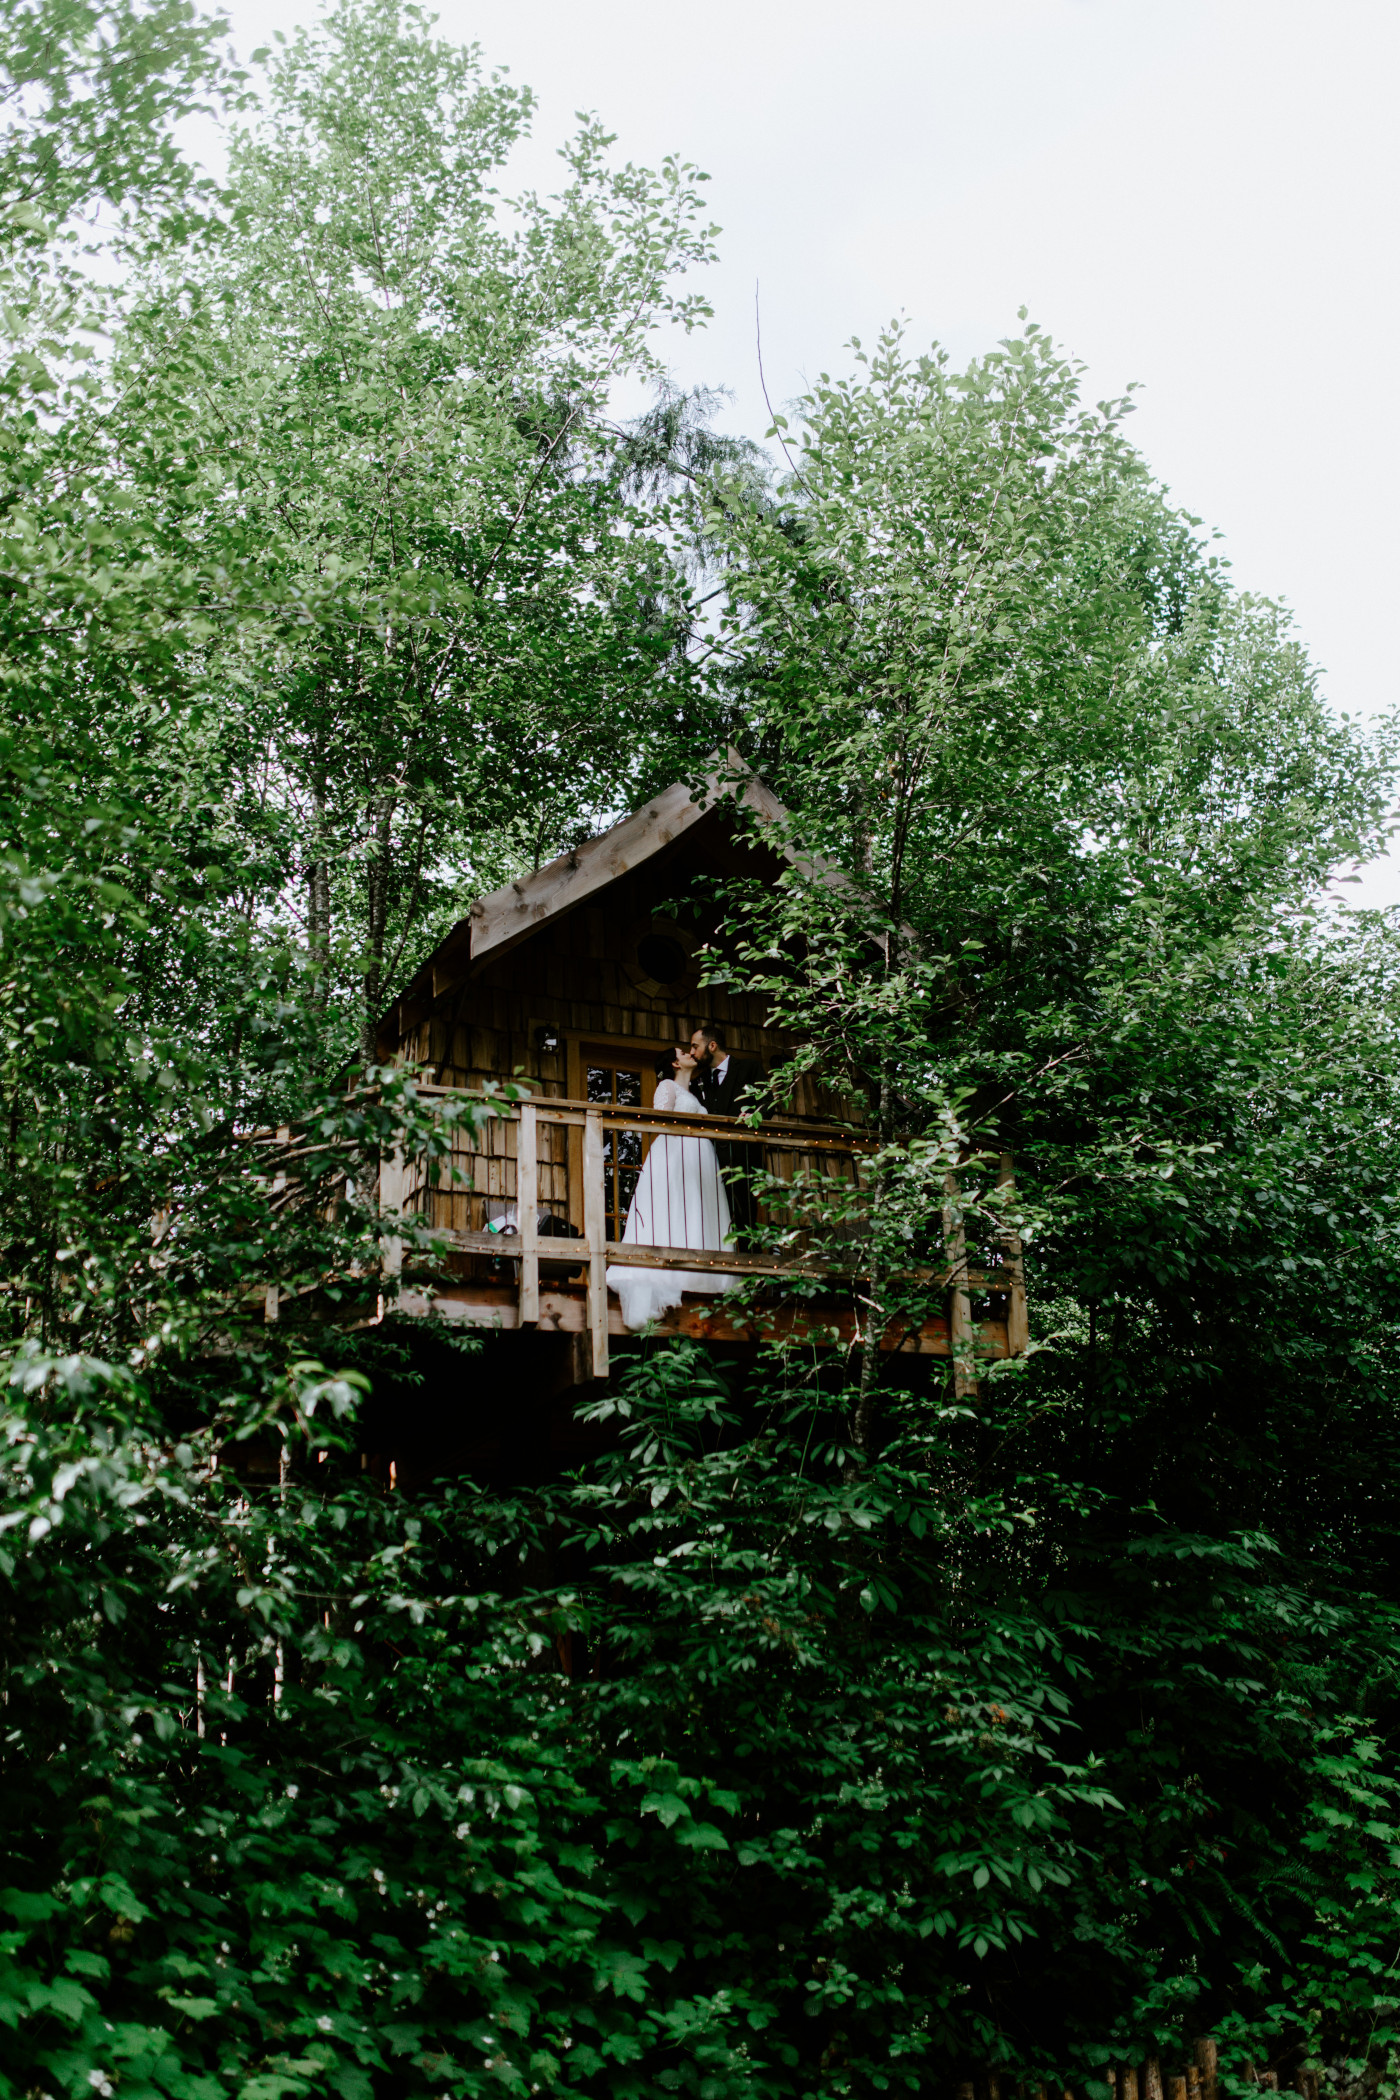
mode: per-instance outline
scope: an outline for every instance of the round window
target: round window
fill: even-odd
[[[695,986],[701,972],[694,953],[699,944],[696,934],[667,916],[651,915],[634,923],[625,936],[623,969],[627,980],[648,1000],[663,1001],[673,1009]]]
[[[670,986],[687,973],[690,959],[680,942],[666,934],[653,931],[644,936],[637,945],[636,954],[637,960],[645,974],[663,987]]]

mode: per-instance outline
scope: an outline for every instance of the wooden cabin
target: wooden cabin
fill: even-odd
[[[424,1085],[449,1093],[512,1081],[529,1095],[455,1152],[453,1176],[434,1185],[400,1162],[385,1168],[380,1195],[387,1213],[426,1218],[452,1250],[427,1287],[403,1273],[398,1310],[474,1326],[568,1336],[570,1383],[607,1374],[610,1340],[623,1332],[620,1305],[605,1283],[609,1262],[723,1272],[747,1282],[742,1305],[691,1293],[658,1326],[719,1342],[795,1330],[813,1339],[851,1340],[859,1330],[851,1272],[786,1249],[698,1253],[694,1247],[621,1247],[629,1203],[647,1148],[661,1130],[699,1131],[762,1167],[771,1188],[859,1180],[868,1145],[853,1111],[800,1081],[782,1115],[760,1125],[659,1113],[654,1107],[656,1061],[706,1019],[723,1028],[729,1050],[756,1055],[770,1073],[798,1047],[755,995],[701,982],[700,950],[719,933],[721,885],[735,876],[773,880],[789,863],[781,805],[760,779],[731,772],[694,794],[685,782],[671,786],[606,832],[475,903],[408,983],[378,1027],[379,1057],[419,1067]],[[946,1317],[882,1336],[883,1348],[947,1355],[972,1322],[966,1290],[954,1292]],[[1019,1263],[980,1331],[979,1349],[1003,1356],[1025,1345]],[[795,1275],[831,1286],[799,1308],[781,1303],[781,1283]]]
[[[700,992],[697,950],[715,931],[719,912],[704,903],[730,878],[777,875],[785,863],[781,853],[745,839],[735,824],[736,802],[768,826],[786,815],[767,787],[751,777],[737,795],[712,780],[707,801],[695,801],[687,785],[676,783],[608,831],[477,902],[428,958],[380,1023],[378,1046],[383,1061],[404,1059],[429,1068],[438,1084],[469,1088],[525,1076],[548,1098],[590,1099],[589,1071],[632,1075],[642,1089],[637,1105],[651,1107],[655,1062],[666,1047],[687,1039],[698,1018],[724,1025],[732,1048],[757,1054],[769,1069],[789,1054],[794,1039],[770,1024],[760,999],[710,986]],[[805,1118],[831,1113],[810,1091],[792,1105]],[[670,907],[682,901],[690,907],[682,920]]]

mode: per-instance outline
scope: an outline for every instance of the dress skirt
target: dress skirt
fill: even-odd
[[[730,1243],[731,1213],[714,1145],[707,1137],[667,1133],[654,1140],[640,1171],[622,1240],[635,1245],[722,1251]],[[619,1297],[624,1325],[633,1332],[643,1328],[665,1311],[680,1306],[683,1292],[721,1294],[734,1288],[741,1279],[710,1270],[632,1268],[621,1264],[607,1268],[606,1281]]]

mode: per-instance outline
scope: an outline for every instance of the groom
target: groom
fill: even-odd
[[[751,1104],[744,1098],[763,1083],[765,1076],[761,1062],[751,1055],[728,1051],[722,1028],[704,1021],[693,1030],[689,1046],[698,1063],[692,1085],[710,1115],[738,1116]],[[749,1230],[757,1223],[757,1205],[750,1179],[750,1170],[760,1163],[759,1148],[747,1144],[718,1142],[715,1149],[727,1189],[733,1226]]]

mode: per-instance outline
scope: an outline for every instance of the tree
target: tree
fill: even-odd
[[[610,376],[644,366],[674,271],[706,252],[687,171],[607,173],[596,129],[573,147],[563,197],[506,211],[489,187],[529,99],[389,5],[362,4],[279,49],[220,197],[178,162],[167,125],[194,98],[241,91],[192,17],[110,13],[94,61],[83,15],[19,15],[9,167],[53,182],[44,226],[100,197],[116,211],[107,290],[54,263],[43,366],[15,362],[5,442],[3,1041],[7,1385],[0,1557],[7,1819],[0,1837],[0,2091],[363,2095],[920,2092],[956,2064],[1104,2091],[1104,2066],[1211,2026],[1234,2066],[1267,2052],[1372,2085],[1394,2044],[1395,1794],[1395,935],[1385,919],[1338,916],[1319,884],[1383,826],[1394,748],[1330,717],[1280,610],[1247,598],[1038,330],[956,373],[887,339],[850,382],[821,382],[777,480],[702,429],[704,403],[668,395],[630,432],[609,427]],[[865,1343],[850,1363],[778,1350],[728,1371],[694,1346],[641,1342],[592,1407],[616,1449],[542,1489],[471,1479],[389,1494],[358,1463],[364,1409],[411,1406],[450,1344],[396,1319],[369,1185],[389,1148],[444,1158],[452,1113],[361,1057],[364,1023],[470,876],[527,865],[610,802],[698,757],[720,724],[795,810],[792,872],[766,895],[735,892],[722,968],[766,989],[835,1087],[863,1093],[882,1144],[870,1192],[836,1222],[863,1249]],[[994,1264],[1010,1224],[1027,1239],[1038,1349],[1019,1367],[887,1365],[869,1342],[964,1242]],[[98,301],[109,347],[80,354]]]
[[[222,85],[206,25],[115,21],[94,94],[77,95],[54,57],[51,107],[11,149],[18,174],[54,164],[57,201],[137,193],[113,256],[130,267],[105,300],[111,355],[84,361],[73,315],[52,407],[17,417],[9,499],[8,759],[17,892],[10,923],[10,1119],[14,1304],[57,1306],[54,1264],[65,1246],[90,1254],[87,1345],[99,1353],[147,1323],[149,1219],[187,1211],[198,1189],[246,1199],[249,1129],[341,1121],[326,1099],[349,1055],[368,1053],[385,991],[474,871],[537,861],[545,827],[619,794],[654,760],[647,725],[676,679],[649,608],[669,589],[667,552],[623,493],[603,423],[609,379],[646,362],[657,317],[695,318],[667,277],[707,252],[686,170],[609,172],[596,125],[571,148],[569,188],[553,207],[527,198],[510,228],[489,179],[531,109],[528,94],[482,76],[477,56],[434,41],[419,16],[388,6],[342,9],[275,62],[262,128],[237,137],[222,221],[175,219],[169,200],[202,194],[166,139],[133,146],[137,118],[158,125]],[[299,1251],[286,1223],[253,1256],[241,1223],[215,1265],[297,1286],[361,1258],[375,1231],[363,1203],[338,1251],[315,1232]],[[167,1270],[169,1317],[205,1303],[178,1263]],[[16,90],[34,75],[37,31],[20,17]],[[364,1124],[355,1176],[368,1192],[381,1128]],[[43,142],[72,108],[81,134],[66,158]],[[576,776],[560,782],[555,760],[577,746]],[[169,31],[169,75],[151,69]]]
[[[120,405],[107,434],[117,472],[134,480],[166,547],[205,547],[211,595],[228,568],[238,575],[210,670],[240,717],[246,768],[282,813],[292,859],[288,903],[332,980],[356,967],[363,1056],[387,993],[469,881],[538,858],[581,814],[625,803],[648,759],[651,717],[666,691],[665,643],[638,613],[667,586],[668,562],[619,486],[608,419],[610,389],[623,377],[655,368],[652,332],[666,318],[691,327],[705,309],[673,281],[710,253],[693,171],[669,162],[659,176],[607,164],[608,136],[590,123],[566,151],[568,184],[556,199],[501,202],[492,181],[532,114],[530,94],[483,72],[478,53],[435,40],[418,10],[382,0],[342,6],[273,53],[262,115],[235,139],[231,174],[239,228],[191,282],[182,264],[155,285],[123,340]],[[185,371],[185,407],[151,443],[149,388],[167,389],[172,365]]]
[[[909,1267],[971,1246],[993,1263],[1007,1222],[1032,1232],[1029,1269],[1043,1349],[1017,1378],[974,1382],[972,1363],[923,1434],[947,1511],[1000,1509],[1007,1531],[966,1525],[956,1553],[960,1621],[1040,1610],[1067,1645],[1054,1681],[1123,1818],[1070,1818],[1088,1880],[1039,1943],[990,1951],[971,1989],[1013,2063],[1032,2064],[1036,2033],[1071,2033],[1081,2066],[1105,2049],[1104,2003],[1124,2009],[1121,2045],[1208,2020],[1343,2053],[1390,2032],[1387,1701],[1377,1693],[1395,1621],[1374,1557],[1393,1518],[1368,1497],[1366,1539],[1344,1509],[1390,1423],[1394,934],[1382,920],[1338,918],[1321,889],[1337,860],[1375,848],[1394,775],[1393,725],[1372,740],[1329,715],[1281,609],[1234,595],[1216,558],[1153,489],[1111,410],[1082,411],[1072,369],[1031,329],[961,376],[886,339],[858,379],[815,390],[782,488],[758,504],[716,483],[703,528],[724,550],[730,598],[722,676],[749,711],[750,746],[796,811],[795,843],[833,853],[852,878],[842,889],[793,868],[774,895],[736,898],[733,938],[827,1077],[865,1092],[888,1146],[862,1223],[872,1278],[869,1319],[934,1308]],[[847,1426],[867,1466],[903,1447],[907,1404],[867,1350]],[[1015,1147],[1019,1212],[996,1185],[1005,1146]]]

